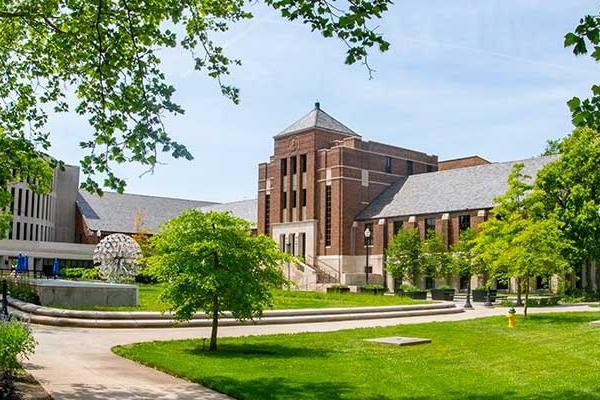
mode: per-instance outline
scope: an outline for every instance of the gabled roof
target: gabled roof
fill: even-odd
[[[218,203],[210,202],[131,194],[120,194],[112,192],[106,192],[101,196],[94,195],[87,192],[80,191],[77,201],[77,206],[89,229],[97,231],[128,233],[136,233],[135,219],[137,214],[141,214],[143,227],[148,229],[150,233],[155,233],[158,227],[165,222],[190,209],[200,208]]]
[[[360,220],[443,213],[464,210],[471,210],[488,209],[493,207],[494,198],[504,194],[508,188],[507,180],[514,164],[523,163],[525,167],[522,173],[535,178],[539,170],[551,162],[556,160],[559,156],[547,156],[523,160],[481,165],[422,174],[413,175],[391,186],[380,195],[355,218]]]
[[[312,129],[320,129],[339,133],[350,136],[360,137],[359,135],[343,124],[328,114],[320,108],[320,104],[317,102],[314,109],[278,134],[273,138],[281,138],[296,133]]]
[[[245,219],[252,223],[255,227],[257,223],[258,199],[252,199],[250,200],[245,200],[227,203],[205,206],[200,208],[200,211],[204,212],[217,211],[224,211],[229,212],[234,215],[241,218]]]

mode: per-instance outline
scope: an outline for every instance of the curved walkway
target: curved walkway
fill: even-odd
[[[110,329],[66,328],[33,325],[34,336],[39,343],[36,353],[25,365],[28,370],[45,388],[55,400],[166,399],[224,400],[230,398],[224,395],[119,357],[111,353],[112,346],[154,340],[168,340],[209,337],[211,328]],[[464,313],[430,316],[409,317],[379,320],[344,321],[283,325],[237,326],[223,327],[218,330],[221,337],[309,332],[322,332],[356,328],[387,326],[402,324],[464,320],[506,314],[506,308],[478,308]],[[582,311],[599,311],[587,306],[532,308],[531,313]]]

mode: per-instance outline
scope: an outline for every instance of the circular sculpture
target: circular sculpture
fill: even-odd
[[[101,278],[111,282],[118,282],[128,278],[133,278],[139,271],[140,266],[138,261],[141,254],[141,249],[137,242],[132,238],[123,234],[111,234],[100,241],[94,252],[94,262],[100,265],[98,269]]]

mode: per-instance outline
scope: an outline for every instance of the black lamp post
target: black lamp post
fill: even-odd
[[[5,278],[2,282],[2,296],[1,303],[0,316],[0,320],[6,321],[10,320],[10,315],[8,312],[7,286],[7,282]]]
[[[290,285],[289,281],[291,280],[291,265],[289,259],[287,264],[288,274],[288,290],[290,290]],[[288,237],[286,241],[286,252],[289,254],[287,255],[291,254],[291,243],[289,237]]]
[[[467,289],[467,293],[466,302],[463,308],[466,309],[473,309],[473,307],[471,303],[471,276],[468,276]]]
[[[368,286],[369,280],[369,248],[371,235],[371,231],[368,226],[367,226],[364,232],[365,243],[366,253],[366,262],[365,271],[366,283]]]

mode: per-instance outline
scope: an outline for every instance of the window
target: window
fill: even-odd
[[[287,251],[286,246],[286,238],[285,234],[280,234],[279,237],[279,241],[280,249],[282,252],[286,252]]]
[[[42,196],[38,195],[35,197],[37,198],[36,205],[36,218],[39,219],[40,217],[40,209],[41,197]]]
[[[326,186],[325,189],[325,246],[331,246],[332,240],[331,235],[332,231],[331,198],[331,186]]]
[[[290,159],[291,167],[291,171],[292,175],[295,175],[297,172],[297,158],[296,156],[292,156]]]
[[[384,172],[389,173],[393,172],[392,171],[392,158],[386,155],[385,160]]]
[[[16,233],[15,238],[16,240],[20,240],[21,239],[20,232],[20,222],[17,222],[16,225]]]
[[[467,214],[465,215],[460,215],[459,218],[459,232],[462,232],[470,228],[471,224],[470,217],[471,219],[471,216]]]
[[[269,236],[270,230],[270,195],[266,195],[265,198],[265,209],[264,207],[265,215],[265,233],[268,237]]]
[[[407,160],[407,176],[414,174],[414,162],[409,160]]]
[[[289,235],[289,251],[291,255],[295,256],[296,241],[295,234],[294,235],[293,233]]]
[[[302,189],[301,194],[301,207],[305,207],[307,204],[307,189]]]
[[[306,234],[304,233],[300,233],[299,236],[299,256],[303,257],[304,259],[306,256]]]
[[[287,192],[283,192],[282,194],[281,203],[281,207],[282,209],[286,209],[287,207]]]
[[[306,154],[302,154],[301,156],[300,154],[300,164],[301,172],[303,173],[307,172],[307,156]]]
[[[393,230],[394,234],[397,234],[403,227],[403,221],[394,221],[393,224]]]
[[[431,235],[435,234],[436,223],[435,218],[426,218],[425,221],[425,236],[428,237]]]
[[[297,204],[297,192],[298,191],[294,190],[292,192],[291,202],[291,206],[292,208],[296,208]]]
[[[11,199],[10,212],[13,213],[14,211],[14,207],[15,191],[15,187],[11,188]]]
[[[34,224],[30,224],[29,236],[29,240],[34,240],[34,235],[33,237],[34,233],[33,232]]]
[[[287,159],[285,159],[285,158],[280,160],[281,165],[280,163],[281,174],[282,176],[286,176],[287,174]]]
[[[374,231],[373,230],[373,223],[366,223],[363,230],[364,246],[372,246],[373,244]],[[370,236],[368,238],[364,235],[364,231],[365,233],[368,228],[370,232]]]
[[[18,192],[17,209],[17,215],[20,216],[22,215],[22,209],[21,205],[22,201],[22,189],[19,189]]]
[[[436,170],[434,166],[433,165],[429,165],[429,164],[425,167],[427,168],[427,172],[434,172]]]
[[[29,203],[29,190],[25,190],[25,197],[24,212],[24,216],[28,217]]]

